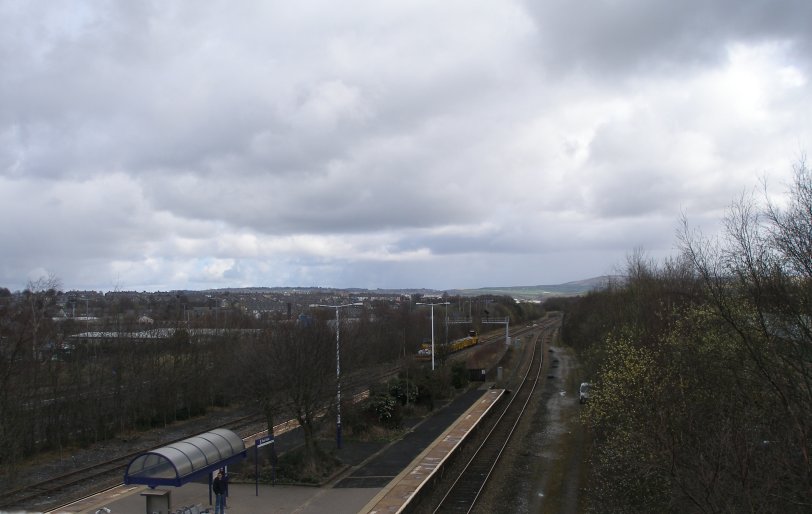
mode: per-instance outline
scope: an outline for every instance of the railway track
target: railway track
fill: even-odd
[[[128,464],[135,456],[155,448],[144,448],[99,463],[46,479],[36,483],[31,483],[16,489],[0,492],[0,509],[25,505],[36,505],[36,510],[53,510],[59,506],[72,503],[76,498],[84,497],[104,491],[121,484],[121,479]],[[362,384],[384,380],[396,375],[400,368],[388,368],[355,380],[350,376],[344,386],[355,398],[363,397],[368,390],[363,389]],[[260,435],[253,427],[264,419],[258,415],[254,414],[233,419],[207,429],[228,428],[236,432],[243,438]],[[514,335],[518,336],[544,328],[540,325],[538,328],[516,327]],[[187,438],[188,435],[165,441],[157,447],[164,446]],[[484,342],[501,340],[501,335],[496,334],[489,337]],[[291,420],[276,426],[289,426]]]
[[[543,352],[542,347],[542,337],[537,336],[534,341],[531,362],[522,378],[520,385],[512,394],[509,401],[503,403],[498,411],[493,414],[491,427],[483,441],[465,465],[463,470],[451,485],[431,512],[437,513],[454,512],[471,512],[480,496],[520,420],[524,413],[541,376]]]
[[[95,492],[100,492],[107,489],[111,486],[119,484],[127,466],[135,456],[155,448],[148,448],[128,453],[88,466],[65,473],[34,483],[26,484],[25,486],[0,493],[0,509],[34,503],[45,506],[56,503],[49,498],[59,497],[74,490],[76,495],[87,495],[87,490],[91,489]],[[262,418],[256,414],[252,414],[224,422],[210,429],[228,427],[233,430],[245,429],[259,422]],[[185,439],[189,436],[185,436],[168,440],[159,446],[165,446]]]
[[[42,510],[52,510],[62,505],[73,503],[80,496],[84,497],[101,492],[121,484],[121,478],[132,459],[144,452],[186,439],[189,435],[164,441],[157,447],[144,448],[78,469],[7,491],[0,492],[0,509],[29,505],[35,505]],[[228,428],[245,439],[254,439],[259,436],[267,434],[267,430],[257,431],[257,426],[265,421],[264,417],[258,414],[250,414],[212,426],[206,430],[218,428]],[[349,381],[345,386],[355,401],[359,401],[368,396],[368,389],[363,387],[373,381],[385,380],[397,374],[398,368],[389,368],[372,374],[363,380],[359,379]],[[275,426],[275,431],[292,429],[299,425],[293,419]]]

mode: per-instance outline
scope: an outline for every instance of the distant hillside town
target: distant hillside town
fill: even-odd
[[[343,289],[312,287],[300,288],[272,287],[233,288],[201,291],[184,290],[161,292],[116,291],[104,292],[88,290],[55,291],[51,312],[53,321],[78,323],[86,326],[101,325],[117,325],[153,327],[177,326],[178,322],[215,328],[233,326],[239,317],[259,320],[295,318],[314,304],[328,304],[365,302],[369,303],[382,302],[391,304],[426,301],[453,301],[450,310],[456,309],[461,312],[472,307],[472,298],[500,296],[509,296],[518,301],[542,302],[548,297],[578,295],[605,285],[614,277],[598,277],[591,279],[557,285],[502,287],[440,291],[428,289],[381,289],[371,290],[356,288]],[[26,291],[14,292],[0,287],[0,299],[23,295]]]

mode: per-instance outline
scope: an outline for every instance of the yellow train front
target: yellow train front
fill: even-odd
[[[444,345],[438,345],[438,354],[443,355],[454,353],[478,344],[478,335],[476,331],[470,330],[468,336],[455,340],[448,344],[447,351],[445,351]],[[418,352],[416,358],[420,361],[430,361],[432,357],[432,351],[431,344],[423,342]]]

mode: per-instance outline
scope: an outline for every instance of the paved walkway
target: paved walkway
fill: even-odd
[[[383,487],[391,480],[399,474],[427,447],[436,439],[474,403],[485,392],[482,390],[473,390],[463,393],[448,405],[424,420],[403,438],[392,444],[368,461],[364,465],[336,484],[336,488],[361,487]]]
[[[230,484],[226,514],[291,513],[309,514],[328,513],[357,513],[380,489],[340,489],[294,486],[260,486],[258,497],[254,485],[244,484]],[[105,507],[111,508],[111,514],[145,514],[145,499],[139,494],[146,488],[138,486],[126,492],[114,501],[94,505],[79,512],[94,514],[98,508]],[[208,507],[208,488],[206,484],[191,483],[179,488],[171,488],[171,504],[173,511],[185,506],[197,505]],[[213,506],[209,509],[213,512]]]
[[[478,398],[476,402],[458,418],[416,458],[411,461],[395,479],[391,480],[361,512],[367,514],[375,514],[396,513],[413,509],[411,502],[419,502],[422,494],[428,491],[433,480],[446,464],[450,458],[465,441],[491,409],[500,399],[505,391],[501,389],[491,389]]]

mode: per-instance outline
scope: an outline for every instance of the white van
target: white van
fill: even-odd
[[[579,400],[581,404],[584,404],[589,398],[590,383],[586,382],[582,382],[580,386],[579,393]]]

